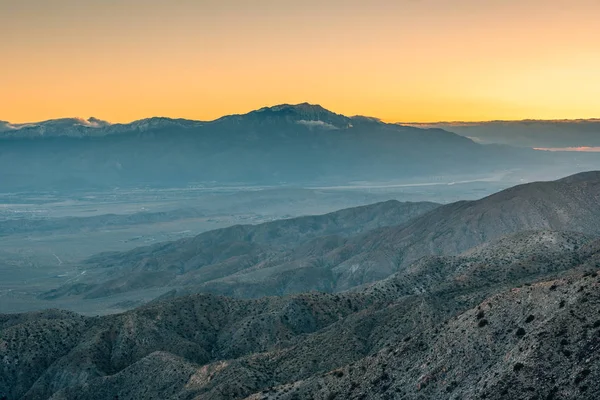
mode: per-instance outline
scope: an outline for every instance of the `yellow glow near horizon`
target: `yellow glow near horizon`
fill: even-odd
[[[389,121],[427,122],[445,120],[476,121],[484,120],[585,118],[600,117],[600,23],[600,2],[593,0],[346,0],[317,1],[257,0],[119,0],[94,1],[64,0],[7,0],[0,2],[0,119],[16,123],[71,116],[93,116],[118,123],[156,115],[206,120],[276,104],[310,102],[347,115],[363,114]]]

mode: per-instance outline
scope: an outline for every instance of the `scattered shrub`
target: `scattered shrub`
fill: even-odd
[[[514,371],[517,372],[521,371],[524,367],[524,364],[523,364],[519,362],[520,363],[516,363],[513,368]]]
[[[531,323],[535,318],[535,316],[533,315],[529,315],[525,321],[527,323]]]

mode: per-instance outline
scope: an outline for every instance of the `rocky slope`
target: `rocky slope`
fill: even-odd
[[[426,254],[456,254],[504,235],[525,230],[540,229],[564,230],[595,234],[600,233],[600,172],[594,171],[575,175],[564,179],[548,182],[538,182],[516,186],[476,201],[463,201],[441,207],[412,221],[407,225],[385,229],[365,235],[361,240],[374,247],[373,250],[388,251],[402,250],[405,260],[411,262]]]
[[[600,280],[595,272],[586,276],[576,276],[509,290],[489,297],[477,305],[436,327],[424,330],[408,340],[391,343],[377,353],[356,362],[334,370],[322,376],[315,376],[250,396],[251,399],[391,399],[395,398],[414,399],[431,398],[448,399],[596,399],[600,394]]]
[[[545,229],[580,232],[590,234],[600,234],[600,172],[590,172],[551,182],[539,182],[517,186],[476,201],[463,201],[440,207],[403,225],[379,229],[350,239],[326,254],[325,261],[333,264],[332,269],[336,275],[336,281],[343,283],[337,289],[345,289],[370,278],[374,280],[403,268],[422,257],[429,255],[447,255],[458,254],[474,247],[508,234],[530,230]]]
[[[317,238],[332,237],[333,242],[380,227],[403,223],[436,208],[437,204],[428,202],[406,203],[389,201],[371,205],[347,209],[323,215],[294,218],[255,225],[239,225],[204,233],[192,238],[135,249],[124,253],[101,254],[88,260],[82,267],[88,272],[81,280],[46,294],[47,298],[83,292],[89,297],[97,297],[141,287],[196,284],[221,278],[258,264],[281,261],[291,257],[290,250]]]
[[[361,233],[356,229],[340,230],[336,222],[330,222],[334,228],[321,229],[318,222],[310,229],[312,219],[295,219],[256,226],[238,227],[206,233],[195,238],[122,253],[99,256],[90,261],[95,268],[84,280],[49,293],[49,297],[70,294],[90,296],[103,296],[136,288],[170,285],[175,288],[175,294],[206,292],[239,297],[258,297],[266,295],[282,295],[313,290],[336,292],[385,278],[403,269],[425,256],[454,255],[508,234],[532,230],[572,231],[595,235],[600,234],[600,172],[589,172],[550,182],[539,182],[517,186],[477,201],[463,201],[438,207],[419,216],[405,207],[397,210],[409,221],[391,227],[392,221],[379,206],[360,215],[351,210],[342,217],[366,229],[383,226]],[[371,223],[367,222],[376,215],[380,216]],[[335,220],[331,213],[326,221]],[[302,234],[307,228],[310,235]]]
[[[426,259],[383,281],[349,292],[334,294],[315,293],[247,300],[207,295],[193,295],[154,303],[124,314],[92,318],[56,311],[0,317],[0,392],[9,398],[98,399],[187,399],[284,398],[288,399],[379,398],[498,398],[521,399],[524,395],[542,398],[593,398],[599,393],[598,364],[600,299],[599,295],[600,241],[578,233],[533,231],[507,237],[460,256]]]

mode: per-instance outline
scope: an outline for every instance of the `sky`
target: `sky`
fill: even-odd
[[[126,122],[152,116],[161,116],[208,120],[227,114],[242,113],[274,104],[311,102],[346,115],[368,115],[395,122],[470,121],[489,120],[585,118],[600,117],[600,0],[200,0],[0,0],[0,119],[16,123],[63,117],[95,117],[114,122]]]

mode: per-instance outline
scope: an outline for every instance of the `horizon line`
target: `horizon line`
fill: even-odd
[[[387,124],[408,125],[406,126],[433,125],[441,125],[445,124],[458,125],[473,125],[487,123],[504,123],[527,122],[551,122],[555,123],[566,122],[600,122],[600,117],[559,118],[540,118],[506,119],[472,120],[443,120],[421,121],[400,121],[383,119],[378,117],[361,114],[351,115],[347,115],[335,112],[317,103],[301,102],[303,103],[282,103],[256,108],[246,112],[225,114],[213,119],[197,119],[182,117],[174,117],[161,115],[157,115],[125,121],[118,121],[114,122],[93,116],[88,117],[72,116],[66,116],[47,119],[19,122],[8,121],[0,118],[0,123],[5,123],[12,126],[34,124],[40,124],[48,122],[72,119],[80,120],[83,122],[88,122],[93,119],[112,125],[126,125],[141,121],[153,119],[183,120],[193,122],[202,122],[207,123],[217,121],[223,118],[235,116],[242,116],[265,109],[271,109],[276,107],[287,106],[295,107],[305,105],[322,108],[326,111],[349,118],[363,117],[376,119]]]

